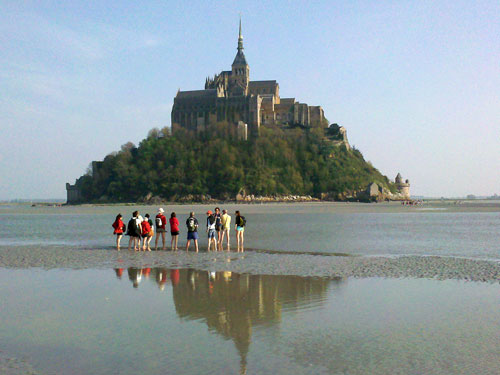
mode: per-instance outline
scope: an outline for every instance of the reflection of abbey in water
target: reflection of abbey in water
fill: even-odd
[[[280,322],[283,308],[303,306],[325,299],[328,286],[331,280],[314,278],[306,278],[291,276],[242,275],[229,272],[208,273],[203,271],[187,270],[180,270],[180,281],[177,286],[173,288],[173,295],[176,311],[179,316],[186,319],[203,319],[209,328],[225,337],[233,340],[240,356],[241,373],[246,373],[246,359],[251,340],[252,328],[261,325],[270,325]]]
[[[330,283],[342,281],[320,278],[306,278],[295,276],[281,276],[237,274],[229,272],[215,272],[199,271],[191,269],[186,270],[159,268],[127,268],[128,277],[134,288],[138,288],[140,283],[147,279],[155,282],[162,291],[167,283],[172,285],[174,305],[179,317],[184,319],[203,320],[211,330],[234,342],[240,356],[240,367],[241,373],[246,373],[246,359],[250,346],[253,327],[262,326],[271,326],[281,321],[283,309],[296,309],[325,300]],[[116,276],[121,280],[124,269],[115,269]]]

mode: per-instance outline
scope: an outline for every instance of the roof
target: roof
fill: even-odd
[[[248,65],[244,54],[242,50],[238,50],[238,51],[232,64],[233,65]]]
[[[273,86],[277,85],[277,84],[276,80],[264,80],[262,81],[250,81],[249,84],[250,87],[262,87]]]
[[[280,100],[281,104],[291,105],[295,103],[295,98],[281,98]]]
[[[211,97],[215,96],[216,98],[217,94],[217,90],[215,89],[205,89],[207,90],[202,90],[182,91],[178,91],[176,98],[184,99],[187,98]]]

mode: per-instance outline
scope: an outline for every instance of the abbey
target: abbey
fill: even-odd
[[[230,71],[223,71],[212,78],[206,78],[205,90],[183,91],[178,91],[174,101],[171,115],[172,131],[175,132],[179,127],[200,132],[206,130],[212,125],[219,123],[226,123],[233,126],[239,134],[244,133],[246,138],[247,131],[253,136],[258,135],[260,125],[285,125],[289,124],[307,126],[322,125],[325,120],[323,109],[319,106],[310,106],[306,104],[297,102],[294,98],[280,98],[279,91],[279,85],[275,80],[259,81],[250,81],[250,70],[243,51],[243,40],[241,32],[241,20],[240,20],[237,52]]]

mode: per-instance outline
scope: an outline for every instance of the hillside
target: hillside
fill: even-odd
[[[321,128],[305,128],[297,127],[288,129],[262,127],[259,137],[246,141],[238,140],[226,134],[223,126],[201,135],[192,134],[182,129],[171,135],[168,128],[151,130],[146,138],[137,147],[130,143],[122,146],[121,150],[108,155],[102,162],[94,163],[93,167],[76,181],[84,202],[134,202],[153,197],[158,200],[182,201],[189,197],[195,200],[210,198],[225,200],[235,199],[236,194],[241,191],[258,196],[308,195],[325,199],[346,199],[365,189],[369,183],[375,182],[386,190],[395,191],[394,185],[365,159],[360,152],[354,148],[349,150],[343,145],[338,145],[333,136]]]

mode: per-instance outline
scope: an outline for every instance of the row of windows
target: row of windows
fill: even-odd
[[[247,69],[235,69],[234,71],[236,75],[245,75],[245,70]]]

